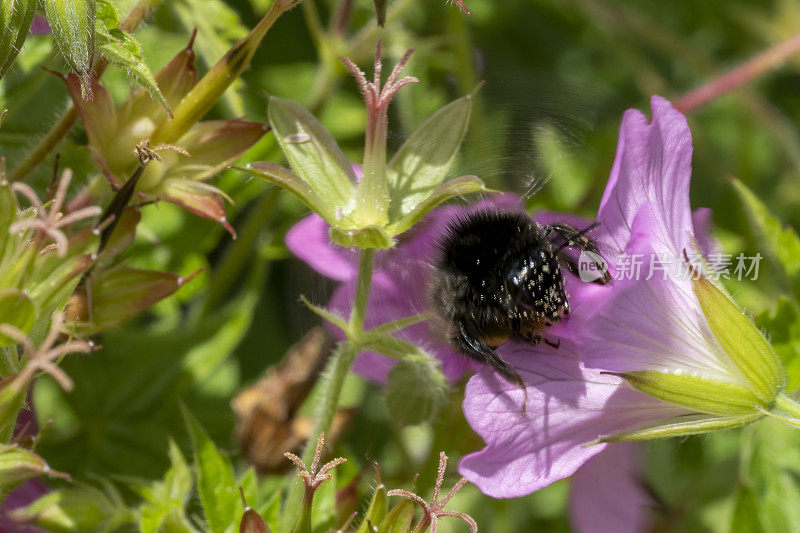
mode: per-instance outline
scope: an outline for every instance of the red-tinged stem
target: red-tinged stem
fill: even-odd
[[[732,91],[748,83],[768,71],[780,65],[793,56],[800,53],[800,32],[792,37],[762,52],[722,75],[685,94],[674,103],[676,109],[682,112],[688,113],[727,93]]]

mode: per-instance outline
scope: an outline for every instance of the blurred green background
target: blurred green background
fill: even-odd
[[[794,1],[678,0],[468,0],[469,17],[441,0],[390,0],[388,25],[380,32],[371,21],[374,10],[371,0],[356,0],[346,27],[329,32],[339,2],[309,0],[280,19],[267,36],[242,79],[214,109],[212,115],[266,121],[264,92],[300,101],[318,115],[353,161],[360,161],[365,115],[357,87],[334,56],[348,54],[369,73],[375,38],[383,38],[387,65],[408,48],[417,49],[405,71],[421,82],[402,91],[390,113],[390,145],[396,146],[437,107],[484,84],[457,167],[459,172],[476,174],[491,186],[527,195],[544,182],[540,191],[527,198],[528,206],[594,216],[613,160],[619,123],[626,108],[648,111],[652,93],[673,99],[800,30],[800,3]],[[187,274],[202,265],[202,275],[149,313],[101,338],[102,351],[63,362],[76,384],[75,392],[65,395],[51,380],[41,380],[34,393],[40,422],[53,418],[39,449],[52,466],[89,482],[97,475],[160,477],[167,466],[167,435],[188,446],[178,404],[184,402],[223,448],[239,459],[230,400],[282,358],[286,350],[319,320],[297,301],[301,293],[322,304],[334,286],[288,255],[283,243],[284,232],[307,211],[295,198],[231,169],[212,181],[236,200],[228,215],[240,236],[235,242],[217,226],[166,204],[146,208],[131,257],[133,265]],[[694,141],[692,206],[713,208],[714,232],[727,253],[762,251],[727,176],[735,176],[751,188],[783,223],[800,224],[800,98],[800,59],[793,59],[777,70],[689,115]],[[648,444],[646,482],[660,503],[659,529],[688,531],[728,531],[747,468],[737,457],[743,432],[733,431],[706,437]],[[482,446],[460,415],[461,390],[454,390],[451,403],[432,423],[402,429],[389,422],[380,388],[352,379],[346,401],[360,410],[336,451],[351,458],[339,485],[360,475],[363,488],[370,484],[370,460],[380,459],[387,485],[404,485],[420,471],[419,490],[432,486],[438,449],[452,456],[452,477],[459,456]],[[186,45],[191,28],[199,28],[196,48],[202,73],[262,17],[269,0],[166,0],[148,23],[136,33],[154,72]],[[64,68],[51,58],[51,39],[43,36],[29,38],[17,68],[0,85],[0,106],[10,109],[0,135],[6,158],[12,163],[68,102],[62,81],[37,67]],[[466,488],[450,506],[472,514],[487,531],[566,531],[567,481],[520,500],[491,502],[473,487]],[[729,284],[741,304],[769,325],[768,313],[788,287],[766,258],[759,281]],[[75,188],[94,173],[80,125],[59,148],[63,164],[76,170]],[[282,159],[275,143],[268,133],[241,161]],[[120,103],[131,88],[123,73],[111,70],[103,79]],[[46,184],[51,166],[41,164],[33,181]],[[785,448],[797,452],[800,436],[787,433]],[[461,531],[463,525],[443,523],[441,531]]]

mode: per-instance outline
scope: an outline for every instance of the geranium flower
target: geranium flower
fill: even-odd
[[[760,411],[780,390],[780,372],[751,372],[727,341],[727,334],[703,302],[709,292],[726,296],[685,263],[687,252],[711,243],[705,232],[708,212],[690,213],[691,136],[685,118],[661,97],[652,98],[653,122],[635,109],[625,113],[616,158],[598,215],[600,224],[596,236],[616,278],[613,285],[571,284],[573,310],[569,320],[547,331],[562,338],[561,348],[506,345],[498,351],[522,376],[527,388],[527,415],[522,415],[523,392],[485,369],[471,379],[465,393],[464,412],[470,424],[486,442],[487,447],[462,459],[460,472],[484,492],[495,497],[512,497],[530,493],[573,473],[608,447],[608,441],[645,439],[741,426],[760,417]],[[622,276],[621,258],[638,254],[646,265],[656,261],[664,270],[627,278]],[[761,373],[772,388],[765,398]],[[739,320],[747,320],[731,303]],[[765,356],[763,365],[772,369],[769,357]]]

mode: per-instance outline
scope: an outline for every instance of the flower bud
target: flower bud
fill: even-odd
[[[433,361],[420,361],[400,360],[389,373],[385,391],[387,406],[392,420],[401,426],[418,424],[428,420],[438,411],[447,400],[447,381],[437,363]]]
[[[14,445],[9,446],[0,446],[0,495],[4,494],[20,483],[37,476],[45,474],[52,476],[63,477],[69,477],[64,474],[51,470],[47,464],[41,457],[30,451]]]

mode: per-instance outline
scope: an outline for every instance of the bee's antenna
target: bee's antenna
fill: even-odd
[[[569,239],[556,250],[556,253],[561,252],[565,248],[574,244],[572,240],[582,237],[587,233],[600,225],[600,221],[596,221],[584,229],[580,231]]]

